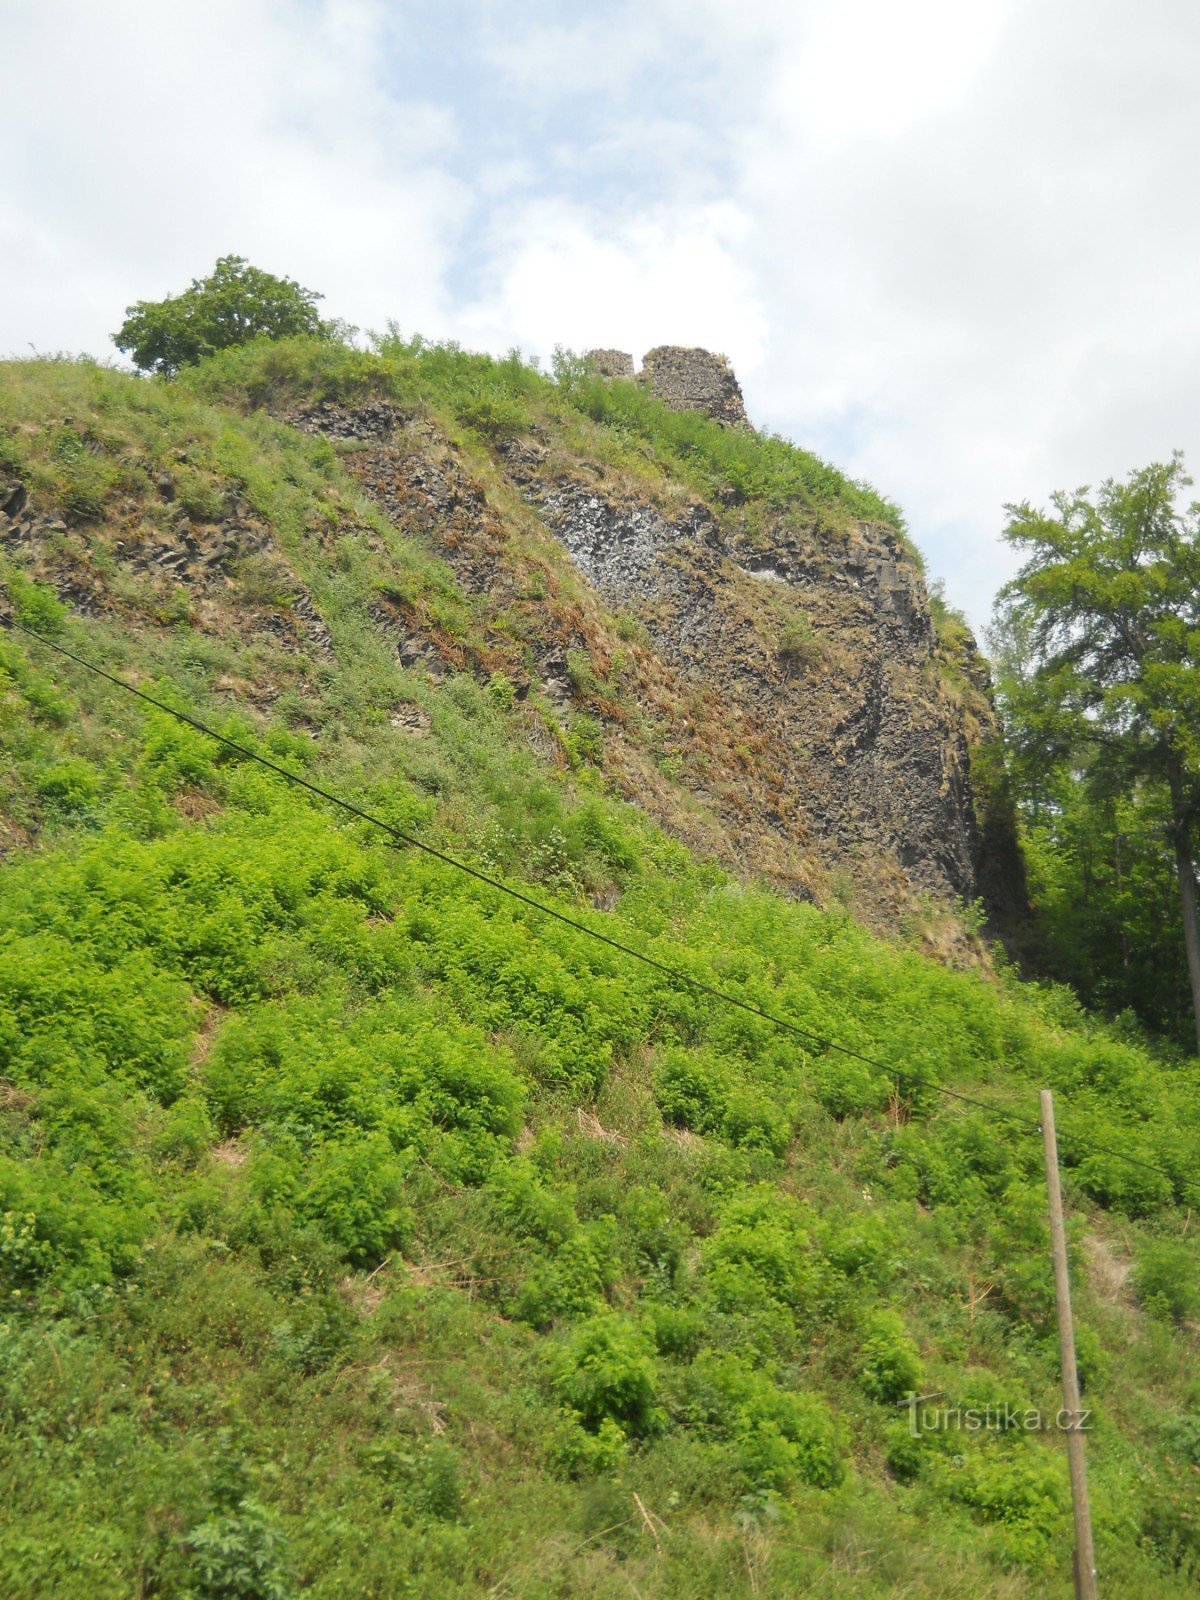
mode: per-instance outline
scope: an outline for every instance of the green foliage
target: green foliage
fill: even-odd
[[[282,1568],[284,1546],[273,1520],[262,1506],[252,1499],[243,1499],[234,1511],[221,1512],[195,1527],[187,1537],[186,1547],[195,1577],[188,1593],[198,1600],[288,1600],[295,1593]]]
[[[839,1426],[820,1397],[780,1387],[763,1372],[756,1371],[735,1355],[707,1355],[700,1356],[689,1370],[684,1402],[693,1418],[728,1442],[724,1453],[731,1476],[744,1493],[761,1495],[792,1490],[798,1484],[830,1489],[841,1482],[844,1470],[844,1440]]]
[[[786,621],[779,631],[777,649],[781,660],[790,667],[801,668],[812,664],[818,657],[819,649],[810,618],[805,612],[797,612]]]
[[[7,582],[16,620],[38,633],[52,637],[60,631],[68,611],[47,586],[34,583],[17,574]]]
[[[798,1310],[806,1308],[816,1294],[817,1268],[808,1250],[809,1240],[805,1216],[796,1203],[767,1184],[732,1199],[722,1211],[719,1228],[703,1249],[710,1289],[718,1306],[725,1311],[751,1311],[760,1306],[774,1304]]]
[[[640,1439],[660,1428],[663,1416],[657,1401],[657,1381],[653,1350],[642,1331],[632,1321],[605,1313],[580,1325],[559,1355],[553,1381],[557,1397],[589,1432],[599,1433],[606,1423],[615,1425],[624,1435]]]
[[[51,764],[42,770],[37,782],[37,791],[43,802],[61,812],[68,813],[84,813],[98,800],[101,789],[99,776],[91,764],[77,758]]]
[[[1125,484],[1107,479],[1093,498],[1085,491],[1053,496],[1053,515],[1025,504],[1010,506],[1005,537],[1026,555],[1025,565],[1001,594],[994,633],[1018,795],[1032,834],[1032,889],[1046,910],[1040,927],[1047,968],[1078,983],[1089,1001],[1135,1010],[1144,1020],[1185,1038],[1200,1039],[1200,991],[1190,994],[1180,952],[1181,934],[1195,942],[1200,964],[1200,929],[1195,912],[1195,825],[1200,806],[1200,683],[1196,663],[1197,618],[1195,600],[1200,577],[1200,509],[1180,505],[1189,482],[1179,455],[1131,474]]]
[[[286,1543],[273,1515],[252,1495],[250,1476],[244,1463],[233,1450],[228,1434],[222,1434],[210,1493],[209,1514],[189,1531],[183,1542],[188,1574],[187,1595],[198,1600],[290,1600],[295,1591],[286,1570]]]
[[[997,1524],[1001,1531],[1000,1548],[1007,1563],[1036,1567],[1048,1565],[1056,1541],[1069,1538],[1069,1502],[1064,1459],[1045,1456],[1019,1441],[1014,1444],[998,1444],[972,1450],[945,1468],[949,1491],[986,1521]]]
[[[322,297],[291,280],[262,271],[238,256],[220,257],[209,277],[194,280],[185,292],[159,301],[140,301],[126,310],[126,319],[113,338],[118,349],[129,353],[136,367],[170,377],[184,366],[194,365],[215,352],[256,341],[320,334],[322,327],[315,303]]]
[[[1150,1239],[1141,1247],[1134,1276],[1135,1287],[1142,1302],[1152,1314],[1182,1323],[1200,1319],[1200,1258],[1195,1250],[1182,1240],[1166,1239]]]
[[[922,1387],[922,1369],[916,1345],[908,1333],[902,1317],[894,1310],[880,1310],[871,1314],[865,1325],[865,1336],[861,1348],[861,1380],[867,1392],[880,1401],[896,1403]]]
[[[566,1595],[807,1593],[1031,1595],[1069,1586],[1058,1440],[907,1435],[905,1385],[1058,1407],[1040,1142],[1022,1129],[777,1031],[344,817],[13,633],[0,639],[0,829],[0,1027],[0,1591],[10,1600],[123,1600],[126,1595]],[[302,337],[222,351],[165,385],[71,363],[6,367],[0,422],[45,501],[95,461],[104,516],[156,518],[160,471],[206,516],[238,496],[270,527],[331,631],[329,653],[277,648],[263,633],[54,612],[64,641],[270,757],[664,963],[917,1077],[1036,1116],[1036,1087],[1056,1088],[1068,1199],[1086,1234],[1121,1239],[1145,1302],[1109,1293],[1088,1248],[1073,1259],[1105,1592],[1179,1600],[1194,1587],[1195,1376],[1187,1283],[1200,1096],[1194,1063],[1156,1051],[1134,1027],[1098,1024],[1068,992],[943,966],[833,914],[731,881],[608,794],[601,773],[534,760],[511,673],[487,654],[439,684],[400,668],[369,614],[382,593],[428,608],[456,639],[488,644],[492,613],[355,494],[329,446],[227,405],[377,395],[433,412],[480,462],[488,445],[463,419],[474,391],[513,397],[558,444],[577,440],[703,493],[708,445],[677,470],[663,436],[587,420],[564,389],[524,365],[401,340],[379,354]],[[423,739],[393,728],[389,708],[418,701],[430,720]],[[1084,1148],[1087,1139],[1153,1162],[1163,1175]]]
[[[1141,1539],[1163,1565],[1178,1572],[1183,1579],[1194,1584],[1200,1577],[1200,1502],[1195,1489],[1195,1467],[1181,1468],[1177,1463],[1167,1462],[1152,1472],[1142,1486],[1140,1528]]]
[[[295,1212],[301,1219],[318,1223],[353,1266],[376,1267],[389,1253],[402,1245],[411,1228],[411,1218],[402,1202],[407,1166],[396,1157],[387,1138],[377,1134],[346,1138],[316,1148],[307,1165],[306,1179],[294,1197]],[[263,1181],[269,1185],[274,1174],[267,1170]]]

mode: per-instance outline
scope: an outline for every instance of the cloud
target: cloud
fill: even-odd
[[[494,268],[486,274],[487,292],[458,318],[464,335],[488,347],[506,340],[543,355],[559,343],[575,349],[617,345],[639,355],[657,343],[704,343],[718,349],[738,349],[751,364],[760,354],[766,334],[766,319],[744,259],[745,218],[734,207],[722,204],[634,212],[623,218],[601,219],[592,208],[561,201],[535,201],[516,208],[492,234]]]
[[[0,349],[88,347],[98,354],[128,301],[182,288],[221,254],[236,252],[325,291],[329,311],[356,320],[379,319],[402,302],[417,319],[444,315],[443,284],[472,203],[469,190],[444,170],[455,138],[453,110],[411,99],[401,104],[380,84],[376,70],[387,19],[382,9],[358,0],[328,0],[302,6],[277,0],[207,0],[203,6],[144,0],[45,0],[7,12],[6,54],[21,70],[9,72],[0,106],[0,132],[5,150],[0,232]]]
[[[746,118],[739,131],[742,161],[731,193],[750,222],[747,240],[770,329],[766,359],[746,374],[751,414],[818,447],[900,500],[934,570],[948,576],[951,596],[981,622],[995,587],[1013,568],[997,538],[1004,502],[1124,472],[1179,445],[1200,452],[1194,408],[1183,403],[1185,376],[1200,360],[1200,320],[1188,284],[1200,242],[1200,217],[1184,204],[1200,142],[1200,118],[1188,79],[1200,40],[1200,12],[1165,0],[1133,12],[1118,3],[1016,3],[959,9],[968,22],[956,29],[942,0],[903,8],[862,0],[793,12],[767,5],[750,8],[777,43],[760,96],[763,113]],[[892,26],[901,14],[911,35],[905,47]]]
[[[636,353],[665,340],[705,344],[732,357],[754,419],[815,448],[900,501],[951,598],[981,621],[1011,561],[997,537],[1004,502],[1121,473],[1181,446],[1200,461],[1192,388],[1200,353],[1193,266],[1200,255],[1200,214],[1188,203],[1200,149],[1200,110],[1190,78],[1200,45],[1200,12],[1187,0],[985,0],[740,0],[596,0],[568,9],[535,0],[386,3],[382,0],[27,0],[6,6],[6,92],[0,104],[0,349],[83,347],[100,354],[127,301],[177,289],[231,249],[326,292],[326,310],[368,327],[395,316],[404,327],[501,349],[610,344]]]

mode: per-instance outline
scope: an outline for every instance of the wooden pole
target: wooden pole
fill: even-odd
[[[1080,1406],[1066,1246],[1052,1094],[1048,1089],[1040,1094],[1041,1116],[1049,1207],[1049,1217],[1055,1286],[1066,1438],[1075,1530],[1075,1583],[1078,1600],[1097,1600],[1096,1576]]]

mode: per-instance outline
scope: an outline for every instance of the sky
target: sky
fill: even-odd
[[[697,344],[730,356],[753,422],[808,446],[899,502],[934,578],[979,627],[1014,563],[1000,536],[1006,504],[1123,475],[1178,448],[1200,469],[1200,412],[1192,393],[1200,366],[1200,94],[1200,5],[1176,0],[558,0],[0,0],[0,356],[67,351],[114,357],[109,338],[130,302],[178,291],[230,252],[325,293],[324,312],[370,330],[387,324],[497,352],[614,346],[639,356],[658,343]]]

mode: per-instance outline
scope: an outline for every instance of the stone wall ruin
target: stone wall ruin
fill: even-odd
[[[600,349],[587,352],[586,360],[593,371],[605,378],[637,381],[647,387],[654,396],[675,409],[695,411],[711,417],[727,426],[748,426],[741,389],[726,357],[699,348],[663,345],[646,352],[641,371],[636,373],[632,356],[624,351]]]

